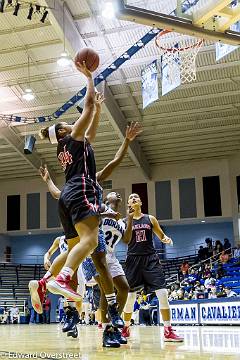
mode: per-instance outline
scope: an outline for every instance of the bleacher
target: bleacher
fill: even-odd
[[[224,264],[223,267],[227,275],[218,280],[218,285],[222,284],[222,285],[231,287],[233,291],[240,295],[240,266],[234,266],[234,262],[233,262],[229,264]],[[213,269],[216,270],[216,268]]]
[[[44,274],[44,270],[43,266],[35,265],[17,265],[5,263],[1,263],[0,266],[0,305],[6,308],[10,308],[15,302],[19,310],[21,315],[25,315],[25,305],[29,295],[28,284],[30,280],[34,279],[38,279]]]

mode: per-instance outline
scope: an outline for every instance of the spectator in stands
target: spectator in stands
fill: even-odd
[[[14,305],[10,308],[10,322],[13,324],[19,323],[19,318],[20,318],[18,306],[17,308],[16,304],[12,304]]]
[[[227,286],[225,289],[227,296],[228,297],[236,297],[237,296],[236,292],[233,291],[231,287]]]
[[[200,262],[206,259],[207,259],[208,252],[207,248],[205,248],[202,246],[200,246],[198,252],[198,262]]]
[[[217,259],[222,251],[224,250],[223,246],[220,240],[216,240],[214,249],[213,254],[216,258]]]
[[[227,254],[231,254],[232,250],[231,248],[231,244],[228,238],[224,238],[224,241],[223,248]]]
[[[210,263],[205,263],[205,265],[204,269],[202,273],[202,277],[205,279],[208,278],[209,274],[211,275],[211,267]]]
[[[224,251],[226,250],[223,250],[219,258],[220,262],[223,264],[225,264],[229,262],[230,257],[231,256]]]
[[[188,274],[188,269],[189,271],[190,265],[187,263],[189,262],[185,260],[185,262],[184,260],[180,268],[181,273],[184,275]]]
[[[139,324],[141,325],[145,325],[149,326],[151,325],[150,312],[150,305],[144,295],[143,297],[142,295],[140,303],[139,316]]]
[[[218,280],[225,276],[225,271],[223,267],[223,264],[221,263],[217,265],[219,266],[218,267],[216,273],[216,279]]]
[[[233,253],[233,257],[237,259],[240,258],[240,243],[239,243]]]
[[[183,288],[181,288],[177,291],[178,299],[179,300],[184,300],[184,295],[185,293]]]
[[[217,289],[215,285],[214,287],[212,287],[210,292],[209,293],[208,297],[209,299],[213,299],[217,298]]]
[[[7,324],[8,317],[8,313],[5,309],[4,306],[0,306],[0,324]]]
[[[212,257],[213,255],[213,247],[212,240],[211,238],[207,238],[206,237],[205,242],[207,246],[206,250],[207,258]]]
[[[51,305],[51,301],[49,297],[50,296],[46,296],[46,297],[43,304],[43,322],[49,324],[50,324],[50,319]]]
[[[225,288],[222,284],[221,286],[220,284],[219,289],[217,292],[217,298],[227,297],[225,296],[227,296]]]
[[[195,283],[199,278],[198,274],[198,270],[192,269],[191,268],[190,273],[187,278],[188,279],[186,279],[188,283],[194,285]]]
[[[211,273],[209,273],[204,283],[204,286],[206,289],[211,288],[213,281],[215,286],[216,279],[213,278]]]

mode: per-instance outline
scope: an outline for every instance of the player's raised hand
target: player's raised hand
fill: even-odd
[[[143,130],[140,124],[141,123],[135,122],[131,122],[131,124],[127,126],[126,133],[126,137],[129,141],[133,141],[136,137],[136,136],[140,134]]]
[[[81,72],[83,74],[88,78],[92,78],[92,74],[90,70],[87,67],[85,62],[83,60],[83,63],[77,62],[75,63],[77,70]]]
[[[132,206],[128,206],[127,213],[128,216],[132,218],[133,218],[135,210],[134,209]]]
[[[45,253],[44,258],[44,267],[47,272],[51,266],[51,262],[47,253],[46,255]]]
[[[95,97],[95,104],[96,108],[101,108],[101,106],[105,99],[103,94],[98,92],[96,92]]]
[[[47,168],[47,165],[43,165],[45,166],[41,166],[39,169],[39,173],[42,178],[44,182],[48,182],[51,178],[50,179],[50,175]]]

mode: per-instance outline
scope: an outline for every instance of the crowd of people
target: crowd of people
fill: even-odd
[[[19,323],[20,315],[19,309],[16,304],[14,304],[10,307],[8,308],[6,305],[6,303],[0,305],[0,324],[14,324]]]
[[[205,239],[206,246],[200,246],[198,253],[197,263],[191,267],[187,261],[184,260],[179,270],[179,280],[169,287],[168,290],[169,300],[184,300],[207,299],[212,299],[224,297],[233,297],[238,295],[230,286],[223,286],[221,279],[228,274],[227,273],[224,266],[226,264],[232,264],[237,267],[240,263],[240,243],[236,248],[232,249],[230,241],[225,237],[223,244],[220,240],[216,240],[214,244],[211,238]]]

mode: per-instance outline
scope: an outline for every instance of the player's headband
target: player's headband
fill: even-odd
[[[51,126],[50,126],[48,130],[49,134],[49,137],[51,144],[57,144],[58,142],[56,135],[56,131],[55,124]]]

